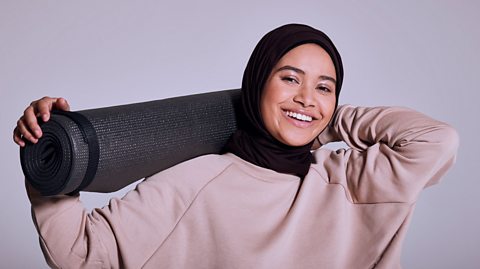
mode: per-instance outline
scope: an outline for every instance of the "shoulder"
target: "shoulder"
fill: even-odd
[[[178,178],[181,177],[189,177],[193,176],[202,177],[212,177],[216,175],[222,171],[229,166],[232,162],[231,160],[223,155],[210,154],[197,157],[181,163],[170,168],[162,172],[156,174],[155,176],[174,176]]]
[[[179,187],[186,186],[190,188],[200,188],[207,184],[214,179],[230,166],[232,162],[231,160],[223,155],[209,154],[211,155],[204,155],[181,163],[158,173],[147,178],[144,183],[148,183],[156,185],[167,185]]]

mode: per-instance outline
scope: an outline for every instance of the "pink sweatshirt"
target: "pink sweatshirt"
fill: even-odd
[[[203,156],[180,164],[146,179],[121,199],[112,199],[107,207],[87,213],[77,196],[42,197],[29,190],[35,224],[39,232],[42,249],[49,265],[64,268],[326,268],[330,269],[399,268],[401,247],[419,193],[426,186],[436,183],[453,163],[458,145],[457,132],[447,125],[412,110],[396,107],[360,108],[342,106],[336,116],[333,126],[319,136],[322,145],[334,140],[343,140],[351,148],[334,151],[322,148],[314,152],[316,161],[303,181],[294,175],[283,174],[253,165],[232,154]]]

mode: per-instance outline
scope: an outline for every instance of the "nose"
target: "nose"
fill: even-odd
[[[304,87],[300,87],[293,98],[294,102],[301,104],[304,107],[314,107],[314,89],[311,88],[306,86],[302,86]]]

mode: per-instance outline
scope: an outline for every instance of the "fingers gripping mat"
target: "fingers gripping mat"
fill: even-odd
[[[30,184],[44,195],[66,194],[79,191],[102,192],[111,192],[116,191],[139,179],[146,177],[184,161],[201,155],[220,152],[230,136],[237,128],[237,115],[240,103],[240,90],[228,90],[217,92],[199,94],[141,103],[79,111],[71,113],[58,112],[53,114],[48,122],[40,124],[44,134],[36,144],[28,144],[20,150],[20,157],[23,171]]]

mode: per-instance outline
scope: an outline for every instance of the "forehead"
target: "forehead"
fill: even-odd
[[[276,65],[277,68],[286,65],[291,65],[295,67],[299,68],[307,72],[320,72],[324,75],[328,75],[335,78],[335,68],[332,60],[329,54],[320,46],[316,44],[310,43],[306,43],[308,44],[303,44],[294,48],[289,51],[280,59]]]

